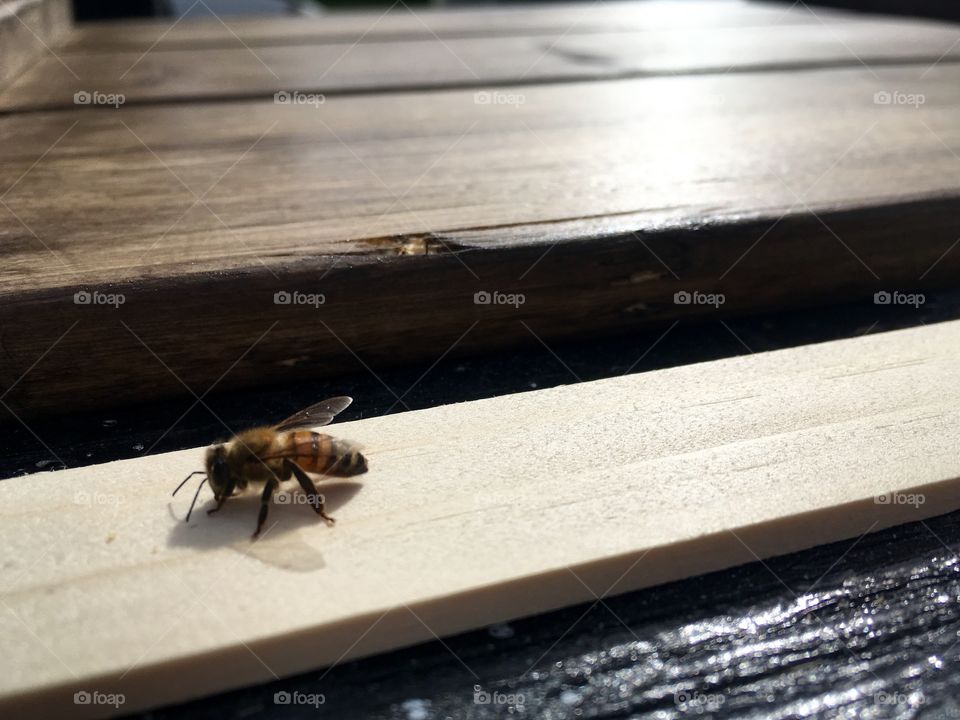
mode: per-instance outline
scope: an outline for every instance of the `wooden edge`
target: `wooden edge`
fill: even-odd
[[[186,267],[168,268],[163,276],[6,294],[0,310],[3,328],[0,380],[8,407],[22,418],[163,398],[187,396],[182,383],[203,389],[218,380],[221,391],[301,378],[330,377],[364,370],[357,357],[374,367],[436,359],[472,327],[451,352],[452,356],[538,344],[533,335],[551,341],[666,327],[676,321],[709,321],[744,314],[849,301],[873,302],[875,292],[927,292],[955,286],[960,275],[960,253],[947,252],[955,242],[959,197],[921,198],[864,208],[816,207],[816,216],[804,212],[682,219],[668,214],[621,217],[449,232],[357,242],[358,253],[278,262],[212,274],[186,274]],[[320,307],[276,304],[276,294],[294,291],[324,294]],[[75,293],[123,294],[120,307],[74,304]],[[724,296],[720,304],[683,304],[675,292]],[[484,303],[481,293],[523,296],[523,303]],[[224,358],[244,358],[223,379]],[[245,355],[258,336],[269,329],[269,341]]]

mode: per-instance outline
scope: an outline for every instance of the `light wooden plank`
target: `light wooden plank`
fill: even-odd
[[[863,16],[821,8],[816,9],[744,0],[687,0],[681,3],[670,0],[636,2],[586,3],[552,3],[548,5],[487,6],[480,8],[408,8],[403,6],[360,12],[334,11],[319,17],[252,18],[227,17],[174,21],[132,21],[81,24],[62,47],[68,52],[138,51],[211,47],[263,46],[294,43],[355,42],[360,43],[399,39],[422,39],[488,36],[577,34],[629,29],[640,30],[686,27],[767,26],[785,24],[815,24],[841,22]]]
[[[682,28],[644,32],[560,33],[552,37],[434,38],[406,41],[271,46],[254,49],[237,44],[233,47],[162,51],[47,55],[0,96],[0,109],[9,110],[73,107],[78,93],[120,94],[127,104],[158,101],[266,97],[278,92],[334,93],[448,87],[478,87],[501,83],[521,84],[692,73],[727,73],[764,69],[838,65],[862,68],[862,64],[918,63],[917,75],[935,63],[955,62],[960,56],[960,27],[919,21],[866,20],[826,26],[816,24],[721,28]]]
[[[190,396],[169,369],[198,391],[210,387],[239,358],[218,389],[356,371],[368,364],[437,359],[476,321],[481,321],[454,349],[467,352],[536,342],[520,319],[548,342],[575,334],[664,326],[679,319],[856,299],[869,301],[876,290],[921,291],[954,284],[960,264],[955,245],[960,139],[960,70],[940,65],[918,81],[916,68],[820,72],[692,77],[528,88],[522,105],[476,105],[472,91],[340,98],[316,108],[258,103],[81,111],[0,118],[0,216],[0,321],[4,329],[0,369],[5,403],[21,416],[158,397]],[[274,293],[294,290],[326,294],[321,308],[274,305]],[[676,305],[673,294],[684,289],[726,294],[724,306]],[[124,293],[120,308],[73,304],[75,292]],[[524,293],[521,307],[475,305],[475,292]],[[921,107],[873,104],[880,90],[926,95]],[[98,371],[76,372],[79,357]],[[249,348],[268,329],[268,342]]]
[[[338,525],[328,529],[304,505],[275,504],[264,540],[251,544],[257,498],[234,499],[215,517],[207,517],[208,495],[189,525],[182,522],[188,497],[169,497],[172,486],[201,463],[200,449],[1,482],[0,539],[5,549],[0,707],[5,716],[105,716],[112,707],[73,705],[74,692],[124,693],[124,713],[208,694],[540,612],[846,538],[953,510],[960,506],[960,365],[960,321],[336,425],[330,432],[363,443],[372,469],[361,478],[322,485]]]

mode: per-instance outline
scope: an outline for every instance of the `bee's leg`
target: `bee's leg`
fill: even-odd
[[[288,459],[284,459],[284,470],[288,473],[292,473],[296,478],[304,492],[308,497],[315,512],[330,524],[334,524],[336,522],[334,518],[328,515],[325,511],[325,504],[323,498],[317,491],[313,482],[304,470],[295,463]]]
[[[267,517],[270,503],[273,495],[279,484],[278,480],[272,476],[266,483],[261,498],[261,502],[256,531],[252,534],[252,539],[256,540],[261,531]]]
[[[211,515],[219,511],[222,506],[229,497],[233,495],[235,484],[231,478],[228,482],[222,494],[217,500],[217,504],[215,508],[208,510],[208,515]]]

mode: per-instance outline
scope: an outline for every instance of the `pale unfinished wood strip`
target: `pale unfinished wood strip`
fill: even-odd
[[[257,499],[251,496],[229,502],[217,517],[206,517],[209,493],[189,525],[182,523],[188,497],[169,498],[171,487],[200,464],[200,449],[0,482],[0,541],[5,549],[0,707],[5,715],[106,715],[106,708],[71,704],[75,690],[125,693],[124,713],[265,680],[522,616],[805,548],[953,510],[960,505],[960,365],[960,321],[336,425],[330,432],[363,443],[372,470],[355,481],[322,485],[338,525],[327,529],[304,505],[274,504],[269,535],[251,544]]]

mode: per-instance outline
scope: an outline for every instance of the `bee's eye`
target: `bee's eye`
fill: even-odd
[[[228,473],[227,464],[223,459],[216,459],[211,466],[211,472],[209,480],[212,487],[217,495],[226,486]]]

